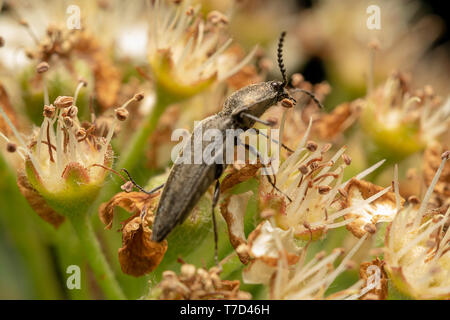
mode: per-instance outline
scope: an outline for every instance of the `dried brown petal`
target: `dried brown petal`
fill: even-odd
[[[357,207],[354,211],[349,213],[344,216],[345,219],[355,219],[346,226],[349,231],[350,231],[358,238],[362,237],[367,232],[371,233],[376,231],[375,224],[379,221],[391,221],[396,213],[396,201],[394,192],[388,192],[370,203],[358,209],[358,205],[361,201],[370,197],[383,190],[384,188],[366,181],[353,178],[346,186],[344,191],[347,196],[341,199],[341,207],[344,208],[355,206]],[[405,199],[401,198],[399,203],[403,205]]]
[[[73,104],[74,98],[70,96],[59,96],[55,99],[54,104],[56,108],[67,108],[72,106]]]
[[[262,81],[261,77],[258,73],[255,67],[251,65],[247,65],[247,66],[242,67],[239,71],[227,79],[227,82],[230,87],[236,90],[240,89],[249,85]]]
[[[236,195],[230,195],[222,202],[221,207],[221,212],[227,224],[228,228],[228,232],[231,244],[235,248],[239,258],[243,264],[247,264],[250,258],[248,253],[241,251],[240,253],[237,249],[240,245],[246,244],[246,239],[244,231],[244,218],[246,209],[248,202],[252,195],[252,190],[242,194]]]
[[[365,262],[360,265],[360,271],[359,269],[360,278],[366,282],[363,287],[367,287],[369,285],[375,285],[375,287],[360,298],[360,299],[365,300],[372,299],[381,300],[386,300],[388,295],[388,279],[387,274],[384,269],[385,262],[378,258],[370,262]],[[378,279],[380,283],[375,283]]]
[[[19,174],[17,179],[17,183],[20,191],[26,199],[35,212],[44,220],[52,225],[57,228],[65,221],[65,217],[56,212],[48,205],[44,199],[31,185],[24,174]]]
[[[122,208],[130,212],[141,212],[145,207],[151,209],[153,204],[154,198],[160,194],[158,193],[150,194],[150,195],[140,192],[122,192],[117,194],[108,202],[101,205],[99,209],[99,217],[102,222],[106,225],[105,229],[110,229],[112,225],[114,214],[114,208],[117,206]]]
[[[167,249],[167,241],[157,242],[151,241],[152,230],[150,228],[152,216],[149,212],[144,217],[142,221],[140,216],[136,216],[125,224],[124,225],[122,231],[122,247],[118,250],[119,261],[123,272],[130,275],[137,277],[147,274],[154,270],[161,262]]]
[[[223,193],[236,185],[240,183],[248,180],[256,176],[256,174],[263,165],[259,162],[256,164],[245,164],[241,169],[237,170],[232,168],[233,171],[224,178],[221,184],[221,193]]]
[[[352,125],[359,115],[359,110],[355,107],[355,103],[344,103],[337,106],[330,114],[322,113],[313,126],[313,130],[318,134],[321,139],[326,140],[333,140],[345,131],[349,127]]]
[[[49,65],[48,63],[44,61],[44,62],[39,63],[36,68],[36,72],[40,74],[43,73],[47,72],[49,69]]]

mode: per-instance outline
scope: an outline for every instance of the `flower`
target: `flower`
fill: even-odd
[[[151,289],[150,298],[164,300],[204,300],[208,299],[221,300],[246,300],[251,299],[251,294],[239,290],[240,284],[240,280],[221,280],[219,275],[221,271],[218,267],[214,267],[208,270],[201,268],[196,268],[194,265],[183,263],[179,276],[174,272],[169,270],[164,272],[162,281],[155,287]]]
[[[18,144],[17,151],[24,161],[25,167],[24,172],[26,179],[18,179],[22,191],[29,190],[26,194],[40,195],[50,207],[60,214],[68,216],[84,213],[96,197],[102,186],[109,168],[113,161],[113,154],[110,143],[114,129],[114,125],[105,138],[95,134],[95,123],[81,122],[78,118],[77,97],[78,89],[75,96],[58,96],[52,104],[44,106],[43,114],[44,118],[40,127],[29,138],[30,143],[26,143],[1,106],[0,113],[14,134]],[[117,110],[124,110],[130,101],[134,101],[135,97],[130,100]],[[9,138],[2,134],[2,138],[9,142]]]
[[[343,183],[344,168],[351,164],[351,159],[345,154],[346,146],[342,148],[326,161],[325,155],[332,146],[328,144],[319,145],[307,139],[311,127],[311,123],[296,151],[283,162],[275,176],[276,186],[281,192],[276,192],[270,184],[262,180],[260,187],[260,207],[264,210],[269,207],[275,210],[273,218],[276,225],[285,230],[293,227],[296,237],[306,240],[311,238],[316,239],[325,234],[328,229],[337,228],[351,223],[353,219],[341,221],[336,220],[351,212],[359,210],[389,191],[390,187],[384,189],[363,201],[356,203],[351,207],[341,208],[338,200],[345,194],[344,188],[349,181]],[[385,161],[381,161],[357,175],[354,179],[360,179],[377,169]]]
[[[438,209],[430,210],[429,201],[450,153],[448,151],[443,154],[441,163],[420,205],[416,203],[411,203],[398,213],[388,228],[385,240],[385,254],[386,270],[398,290],[407,295],[416,299],[448,299],[450,295],[450,230],[449,226],[450,218],[450,207],[442,207]]]
[[[371,233],[376,233],[376,223],[383,222],[389,222],[393,220],[398,210],[397,208],[396,197],[395,193],[391,192],[384,193],[383,195],[368,203],[367,199],[376,195],[383,191],[382,187],[373,184],[369,182],[355,179],[351,179],[344,189],[344,195],[341,200],[342,208],[346,208],[353,207],[355,210],[345,215],[344,218],[353,220],[345,227],[357,237],[360,238],[368,232]],[[405,201],[401,197],[400,202],[400,206]]]
[[[224,19],[213,19],[219,13],[215,13],[207,22],[197,16],[200,6],[190,7],[190,1],[183,1],[176,3],[169,3],[165,1],[156,0],[151,4],[149,21],[150,25],[149,33],[148,57],[158,89],[180,98],[190,97],[197,93],[202,91],[217,81],[221,81],[233,75],[249,62],[253,55],[254,51],[238,63],[233,53],[226,51],[231,43],[230,39],[222,43],[223,34],[222,27]]]
[[[295,239],[293,229],[286,231],[272,225],[268,220],[260,224],[249,236],[248,252],[252,258],[250,265],[243,270],[243,279],[245,283],[261,283],[269,285],[270,299],[293,299],[297,300],[314,299],[324,299],[326,290],[333,282],[339,274],[346,270],[349,265],[349,261],[368,235],[363,236],[342,261],[335,270],[332,265],[343,253],[343,249],[336,249],[327,257],[324,252],[319,253],[311,261],[305,262],[307,247],[298,247],[295,243]],[[358,282],[350,289],[332,296],[331,298],[343,298],[359,292],[362,282]]]
[[[295,242],[292,229],[286,231],[274,226],[268,221],[264,221],[249,235],[247,251],[251,258],[250,263],[243,272],[243,279],[245,283],[256,284],[260,283],[267,284],[270,282],[272,276],[276,269],[279,260],[284,259],[288,265],[296,264],[300,259],[300,255],[302,252],[302,248],[297,246]]]
[[[414,92],[410,89],[409,81],[403,74],[394,74],[388,79],[383,87],[379,88],[364,100],[361,118],[361,126],[364,132],[374,144],[379,154],[383,157],[400,160],[411,154],[421,150],[434,141],[449,128],[450,118],[450,97],[443,104],[439,97],[435,96],[431,87],[426,87],[422,90]]]

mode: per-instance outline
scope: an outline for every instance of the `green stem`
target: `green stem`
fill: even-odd
[[[130,143],[123,154],[121,154],[117,167],[118,169],[125,168],[130,171],[132,171],[142,158],[147,146],[149,137],[154,131],[162,114],[166,109],[168,105],[174,102],[168,95],[162,94],[158,94],[155,104],[150,113],[149,113],[141,126],[132,138]]]
[[[75,215],[70,218],[73,226],[79,238],[80,242],[90,266],[94,272],[99,285],[103,291],[107,299],[115,300],[126,299],[104,255],[100,245],[95,235],[88,215]]]
[[[33,298],[40,299],[61,299],[62,290],[53,266],[51,257],[38,224],[35,220],[36,213],[30,208],[27,202],[17,188],[15,175],[11,170],[2,157],[0,157],[0,176],[3,178],[0,182],[0,222],[4,227],[22,257],[25,264],[26,276],[32,284],[32,289],[34,294]]]

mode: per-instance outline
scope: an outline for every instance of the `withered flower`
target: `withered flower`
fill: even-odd
[[[123,222],[122,235],[122,246],[118,252],[119,260],[122,270],[124,273],[138,277],[153,271],[161,262],[167,249],[167,240],[160,243],[151,241],[152,232],[150,228],[153,223],[153,216],[146,211],[144,211],[141,216],[132,217],[127,221]]]
[[[238,256],[242,263],[247,264],[250,259],[248,252],[244,251],[240,251],[238,248],[242,245],[247,245],[246,237],[244,231],[244,218],[248,202],[253,193],[252,191],[248,191],[248,192],[236,195],[230,195],[225,198],[221,204],[220,208],[222,215],[227,223],[228,229],[229,238],[232,245],[234,249],[236,249]]]
[[[449,153],[444,153],[441,163],[421,203],[410,204],[398,213],[388,228],[385,240],[385,254],[386,270],[398,290],[411,297],[418,299],[450,299],[450,230],[449,226],[450,218],[450,208],[443,207],[437,210],[430,210],[429,202],[437,182],[449,157]]]
[[[353,220],[345,227],[350,231],[358,238],[362,237],[366,232],[373,233],[376,231],[376,224],[380,222],[391,222],[397,212],[395,192],[388,192],[370,202],[366,202],[370,197],[375,196],[384,189],[379,186],[363,180],[351,179],[344,189],[343,196],[341,200],[342,208],[346,208],[353,207],[355,210],[344,215],[344,218]],[[401,199],[401,203],[402,205],[405,199]]]
[[[122,246],[118,251],[119,261],[123,272],[130,275],[137,277],[147,274],[154,270],[161,262],[168,247],[166,239],[159,243],[151,241],[152,228],[154,218],[153,213],[155,209],[159,193],[149,195],[142,192],[122,192],[117,194],[107,203],[102,204],[99,210],[99,216],[101,221],[106,225],[105,229],[110,229],[113,223],[114,211],[115,207],[120,207],[134,214],[129,218],[122,222]]]
[[[249,265],[243,270],[243,279],[245,283],[257,284],[259,283],[268,284],[277,268],[279,261],[284,260],[288,266],[294,265],[300,260],[302,252],[302,248],[297,246],[294,239],[294,235],[292,229],[286,231],[274,226],[268,221],[264,221],[249,235],[248,244],[246,249],[251,259]],[[244,248],[239,248],[238,251],[242,250]]]
[[[252,258],[250,265],[243,270],[243,279],[245,283],[261,283],[269,285],[270,299],[293,299],[298,300],[325,299],[325,292],[337,277],[350,266],[350,260],[366,238],[367,235],[362,238],[358,242],[344,258],[335,270],[333,264],[343,253],[343,249],[335,249],[328,257],[323,251],[309,261],[305,261],[308,246],[302,248],[296,245],[293,230],[285,231],[277,227],[273,227],[269,221],[265,221],[249,235],[248,251]],[[327,298],[334,299],[342,299],[358,293],[361,288],[362,282],[360,281],[350,288]]]
[[[336,220],[353,211],[357,211],[388,192],[389,188],[384,189],[371,197],[346,208],[341,208],[338,200],[342,197],[343,189],[348,183],[343,181],[344,170],[351,162],[349,157],[344,154],[346,147],[341,148],[333,157],[326,158],[326,154],[331,147],[330,143],[311,148],[311,143],[307,143],[308,134],[311,127],[311,123],[297,150],[282,163],[276,175],[276,185],[282,193],[277,192],[269,183],[262,179],[260,186],[260,208],[271,207],[275,204],[273,208],[276,212],[273,218],[277,226],[286,230],[292,227],[297,238],[306,240],[317,239],[326,233],[328,229],[337,228],[351,223],[354,219],[349,219],[342,221]],[[381,161],[357,175],[355,179],[361,179],[379,167],[385,161]]]
[[[240,280],[220,280],[220,268],[214,267],[207,271],[202,268],[197,268],[193,265],[184,263],[181,268],[181,271],[179,275],[172,271],[164,271],[162,281],[156,287],[151,289],[150,297],[154,299],[167,300],[206,300],[210,299],[217,300],[247,300],[251,299],[251,294],[240,290]]]
[[[370,262],[365,262],[360,265],[359,275],[362,280],[364,280],[364,285],[362,286],[366,288],[370,285],[375,287],[359,298],[365,300],[386,300],[388,295],[388,279],[387,274],[384,269],[385,262],[377,258]],[[369,283],[373,281],[379,281],[379,283]]]

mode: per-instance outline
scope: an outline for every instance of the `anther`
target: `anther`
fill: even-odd
[[[7,152],[12,153],[16,152],[17,148],[17,145],[11,142],[8,142],[6,146],[6,148]]]
[[[408,203],[410,203],[414,205],[419,204],[420,202],[420,201],[417,196],[411,196],[407,199]]]
[[[450,151],[448,150],[446,151],[441,155],[441,159],[444,160],[449,160],[450,156]]]
[[[143,100],[144,96],[144,95],[143,93],[139,93],[135,95],[134,98],[135,101],[139,101]]]
[[[131,192],[132,192],[134,186],[132,182],[131,181],[127,181],[126,183],[121,186],[121,190],[122,190],[128,193]]]
[[[313,152],[317,150],[318,146],[317,143],[316,143],[313,141],[308,141],[306,145],[306,147],[309,151]]]
[[[73,125],[73,121],[70,117],[66,116],[63,120],[66,127],[71,128]]]
[[[0,36],[0,47],[3,47],[5,45],[5,41],[3,37]]]
[[[88,82],[84,79],[80,77],[78,81],[79,81],[80,85],[81,83],[83,87],[87,87]]]
[[[326,185],[322,185],[324,186],[319,186],[318,189],[319,194],[323,194],[322,195],[329,193],[329,192],[331,189],[331,187]]]
[[[78,112],[78,108],[76,106],[72,106],[67,109],[67,116],[71,118],[73,118],[77,117]]]
[[[228,18],[225,15],[218,11],[214,10],[208,14],[207,19],[210,23],[216,26],[223,25],[227,25],[229,22]]]
[[[43,116],[49,118],[53,118],[53,117],[55,114],[55,107],[52,105],[49,106],[45,105],[44,107]]]
[[[47,72],[49,69],[49,64],[46,62],[42,62],[38,64],[36,68],[36,72],[40,74]]]
[[[195,12],[193,7],[189,7],[186,11],[186,15],[189,16],[193,16]]]
[[[55,99],[54,104],[57,108],[64,108],[71,107],[73,104],[73,97],[67,96],[59,96]]]
[[[79,139],[84,138],[86,135],[86,130],[83,128],[79,128],[76,132],[76,137]]]
[[[367,223],[369,224],[364,225],[364,230],[372,234],[374,234],[376,231],[377,230],[375,225],[371,223]]]
[[[305,165],[301,165],[299,168],[299,171],[304,175],[306,175],[307,174],[309,170],[308,169]]]
[[[286,98],[282,100],[281,103],[282,107],[287,108],[292,108],[294,105],[293,101],[289,100],[291,99]]]
[[[127,109],[123,108],[117,108],[116,110],[115,108],[115,113],[117,120],[121,121],[125,121],[128,117],[129,113]]]
[[[348,155],[344,154],[343,153],[342,158],[344,162],[347,166],[350,165],[352,160]]]

